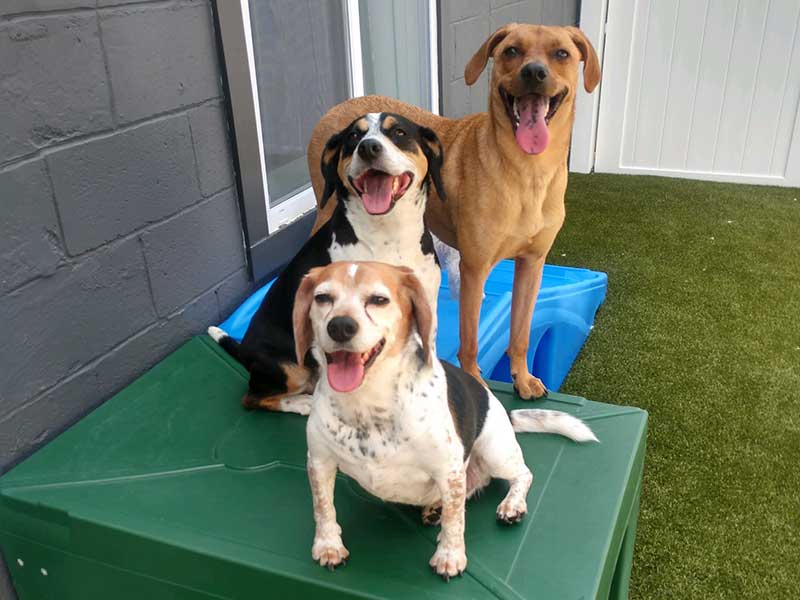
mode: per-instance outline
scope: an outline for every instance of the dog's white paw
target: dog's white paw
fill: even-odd
[[[215,326],[211,326],[206,329],[208,334],[215,342],[219,343],[221,339],[227,336],[226,332],[220,328]]]
[[[510,498],[506,497],[500,504],[497,509],[496,516],[498,521],[508,525],[516,523],[523,519],[527,512],[527,506],[525,498]]]
[[[322,566],[334,571],[337,566],[344,566],[349,556],[349,552],[345,547],[340,536],[333,537],[315,538],[312,548],[312,558]]]
[[[312,396],[309,394],[303,394],[281,399],[280,404],[281,412],[287,412],[307,416],[310,414],[312,406]]]
[[[440,544],[429,563],[434,572],[443,577],[447,582],[452,577],[459,576],[463,573],[467,565],[467,559],[464,547],[444,547]]]

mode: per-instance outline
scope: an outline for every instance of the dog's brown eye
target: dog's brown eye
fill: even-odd
[[[321,293],[315,295],[314,299],[317,304],[323,304],[332,303],[333,299],[332,295],[325,293]]]
[[[518,56],[520,53],[518,48],[511,46],[507,48],[506,48],[503,53],[506,57],[512,58]]]
[[[355,140],[358,138],[359,134],[359,132],[357,131],[353,131],[349,133],[349,139],[354,141]]]
[[[555,51],[554,56],[558,59],[563,60],[569,58],[569,54],[566,50],[562,49],[559,49]]]
[[[390,301],[388,297],[383,296],[381,295],[375,294],[370,296],[367,300],[367,305],[383,306],[387,305]]]
[[[394,134],[398,137],[402,137],[406,135],[406,131],[400,128],[396,128],[394,131]]]

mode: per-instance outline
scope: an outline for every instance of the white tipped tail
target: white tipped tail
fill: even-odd
[[[514,432],[526,432],[555,433],[566,437],[576,442],[598,441],[591,429],[582,420],[563,412],[544,409],[522,409],[510,411],[510,417]]]
[[[210,326],[207,330],[208,335],[216,342],[219,343],[223,338],[227,337],[227,333],[223,330],[218,327],[214,326]]]

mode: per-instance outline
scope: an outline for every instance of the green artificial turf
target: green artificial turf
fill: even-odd
[[[570,175],[566,222],[549,257],[549,262],[606,271],[609,277],[608,296],[596,319],[594,330],[561,390],[597,400],[642,407],[650,413],[647,456],[630,598],[800,598],[800,190],[649,177],[597,175]]]

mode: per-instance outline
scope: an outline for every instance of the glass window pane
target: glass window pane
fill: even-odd
[[[360,0],[359,6],[365,93],[390,96],[429,110],[431,91],[428,0]]]
[[[306,147],[314,126],[329,108],[349,97],[348,55],[345,24],[344,2],[332,0],[253,0],[249,3],[262,128],[264,135],[270,205],[275,206],[310,185],[306,159]]]

